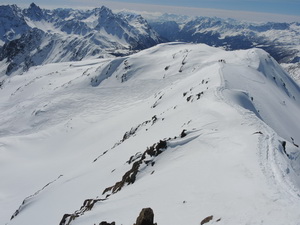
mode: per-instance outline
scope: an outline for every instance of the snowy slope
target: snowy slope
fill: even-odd
[[[154,211],[157,224],[199,224],[205,217],[213,215],[213,220],[208,224],[299,224],[300,190],[300,129],[299,125],[300,105],[300,88],[265,51],[254,49],[229,52],[201,44],[168,43],[156,46],[133,55],[114,59],[100,59],[77,62],[70,62],[34,67],[21,76],[6,77],[1,84],[0,95],[0,180],[6,182],[0,182],[0,224],[16,225],[23,224],[41,224],[45,225],[64,224],[98,224],[102,221],[116,221],[116,224],[132,225],[142,207],[151,207]]]

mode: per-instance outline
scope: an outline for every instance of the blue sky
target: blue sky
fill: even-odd
[[[205,14],[214,15],[220,17],[240,17],[242,20],[244,14],[245,20],[253,18],[253,20],[260,18],[264,21],[263,14],[267,18],[264,20],[272,20],[283,21],[295,21],[300,22],[300,0],[186,0],[182,1],[176,0],[51,0],[53,1],[45,0],[35,0],[34,2],[38,5],[45,7],[97,7],[104,5],[113,9],[129,9],[139,11],[177,12],[183,14],[197,14],[201,15]],[[2,4],[15,4],[25,6],[30,4],[33,0],[1,0]],[[162,4],[162,8],[158,6]],[[251,11],[252,17],[250,14]]]

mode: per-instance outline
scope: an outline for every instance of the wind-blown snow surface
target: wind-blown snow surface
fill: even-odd
[[[86,199],[106,199],[97,202],[87,211],[72,220],[70,224],[98,224],[102,221],[116,221],[116,224],[132,225],[142,207],[151,207],[154,211],[157,224],[199,224],[205,217],[213,215],[213,220],[208,224],[300,224],[300,159],[299,155],[300,133],[299,121],[300,109],[300,88],[265,51],[255,49],[229,52],[199,44],[170,43],[157,46],[130,56],[114,59],[103,59],[70,63],[51,64],[32,68],[21,76],[6,77],[0,88],[0,153],[0,207],[1,213],[0,224],[18,225],[29,224],[58,225],[65,214],[71,214],[80,209]],[[135,182],[126,183],[119,191],[104,190],[118,182],[139,161]],[[160,140],[166,144],[153,155],[142,154]]]

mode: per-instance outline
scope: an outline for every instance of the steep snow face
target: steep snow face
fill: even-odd
[[[248,97],[249,102],[248,102],[258,115],[282,137],[286,139],[294,139],[293,136],[299,135],[298,131],[299,127],[293,120],[299,116],[297,109],[300,103],[300,99],[296,97],[294,93],[299,93],[299,87],[269,55],[263,54],[258,50],[248,51],[246,56],[244,58],[249,61],[248,67],[239,71],[240,65],[224,65],[223,70],[227,88],[231,90],[243,90],[244,94]],[[286,109],[290,115],[284,118]],[[261,73],[260,76],[256,75],[257,71]],[[239,91],[236,97],[239,98],[240,93]],[[300,141],[300,135],[296,138]],[[255,73],[251,73],[254,69]],[[276,101],[272,100],[274,97]],[[280,90],[278,92],[274,90]]]
[[[145,20],[140,16],[133,18],[115,14],[109,9],[105,7],[85,11],[68,9],[44,10],[32,3],[29,8],[22,10],[15,6],[1,6],[0,11],[3,11],[0,17],[0,21],[3,25],[0,29],[1,38],[0,49],[0,60],[7,63],[7,68],[0,72],[9,75],[13,73],[22,73],[32,66],[58,62],[79,60],[93,58],[113,57],[116,55],[128,55],[135,51],[147,48],[162,42],[156,32],[152,30]]]
[[[0,218],[0,223],[11,225],[43,223],[45,225],[62,224],[98,224],[102,221],[116,221],[116,224],[132,225],[142,207],[151,207],[154,211],[157,224],[198,224],[208,216],[214,216],[210,224],[297,224],[300,219],[299,211],[300,203],[300,129],[298,125],[300,112],[300,96],[299,87],[266,52],[256,49],[228,52],[201,44],[170,43],[156,46],[133,55],[114,59],[100,59],[77,62],[69,62],[33,67],[23,76],[6,77],[1,83],[0,96],[0,179],[5,182],[0,182],[0,209],[3,214]]]

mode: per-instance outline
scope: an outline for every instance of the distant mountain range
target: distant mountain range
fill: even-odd
[[[90,10],[57,9],[53,10],[45,10],[32,3],[28,9],[21,9],[15,5],[0,6],[0,46],[0,61],[6,60],[7,64],[6,74],[10,74],[16,71],[22,72],[28,70],[29,67],[49,63],[67,61],[76,61],[88,58],[111,57],[118,55],[126,55],[136,51],[150,47],[162,42],[156,32],[152,30],[145,19],[138,15],[126,14],[114,14],[109,8],[103,7]]]
[[[262,24],[257,24],[242,22],[230,19],[226,19],[202,17],[191,18],[187,16],[165,14],[147,22],[142,16],[131,13],[114,13],[106,7],[97,8],[90,10],[58,9],[50,10],[42,9],[33,3],[28,8],[22,9],[15,5],[6,5],[0,6],[0,62],[2,69],[1,74],[21,73],[28,70],[32,66],[68,61],[78,61],[93,58],[106,58],[127,55],[163,42],[171,42],[175,41],[197,43],[203,43],[228,50],[248,49],[255,47],[262,48],[272,55],[280,63],[293,63],[285,68],[292,72],[299,67],[296,63],[300,62],[300,23],[276,23],[270,22]]]
[[[271,22],[258,24],[252,23],[241,22],[231,19],[210,18],[206,17],[199,17],[189,20],[185,17],[177,17],[166,14],[150,22],[151,27],[164,38],[170,41],[180,41],[196,43],[203,43],[217,47],[223,47],[228,50],[248,49],[256,47],[264,49],[272,55],[275,59],[281,63],[293,63],[300,62],[300,23],[279,23]]]

